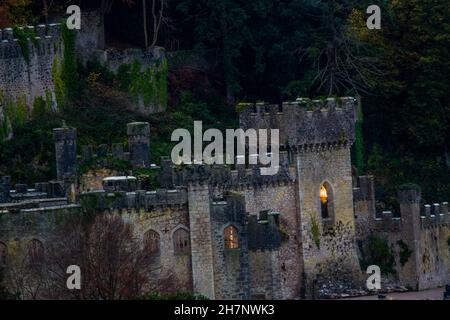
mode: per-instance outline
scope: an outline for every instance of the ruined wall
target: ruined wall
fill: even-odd
[[[0,46],[0,86],[4,102],[3,108],[8,103],[16,104],[18,99],[24,101],[28,109],[32,108],[34,100],[38,97],[46,97],[50,96],[54,105],[56,104],[52,71],[55,58],[61,59],[62,49],[59,24],[52,24],[48,25],[39,25],[35,27],[31,26],[25,27],[36,34],[35,39],[29,39],[27,44],[29,53],[24,55],[18,40],[14,38],[13,30],[10,28],[0,30],[1,37]]]
[[[81,61],[86,62],[94,57],[97,51],[105,49],[105,37],[104,22],[100,12],[96,11],[85,11],[83,10],[81,14],[81,28],[78,33],[76,40],[76,49],[79,54]]]
[[[140,67],[140,75],[133,74],[133,85],[139,87],[134,89],[148,91],[146,92],[134,92],[130,97],[133,101],[133,108],[140,113],[144,115],[148,115],[153,113],[164,112],[167,106],[167,71],[168,69],[165,51],[163,47],[153,47],[146,50],[133,48],[129,48],[122,50],[114,48],[107,48],[104,50],[96,50],[92,53],[91,58],[96,60],[113,72],[118,72],[123,65],[131,66],[138,63]]]

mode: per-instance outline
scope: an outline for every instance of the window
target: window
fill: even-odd
[[[320,188],[320,197],[321,215],[323,219],[327,219],[332,218],[333,212],[333,195],[331,187],[329,183],[325,182]]]
[[[238,231],[236,227],[232,226],[229,226],[224,229],[224,235],[225,249],[237,249],[239,248],[238,237]]]
[[[144,244],[146,252],[152,255],[156,255],[160,253],[160,238],[159,234],[155,231],[154,230],[150,230],[144,234]]]
[[[28,258],[30,263],[33,264],[38,264],[42,262],[44,257],[44,248],[43,244],[39,240],[33,239],[28,244]]]
[[[180,228],[175,231],[173,236],[174,238],[174,249],[175,253],[189,253],[190,251],[190,245],[189,232],[182,228]]]
[[[4,265],[6,263],[7,255],[7,247],[5,243],[0,242],[0,265]]]

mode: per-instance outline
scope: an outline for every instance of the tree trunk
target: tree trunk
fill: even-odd
[[[48,7],[47,0],[43,0],[44,13],[45,23],[48,24],[48,12],[49,8]]]
[[[144,31],[145,47],[147,50],[148,46],[148,37],[147,26],[146,5],[146,0],[142,0],[143,6],[143,25]]]

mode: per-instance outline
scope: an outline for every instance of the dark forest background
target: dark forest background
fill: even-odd
[[[102,9],[105,17],[107,45],[118,47],[143,47],[155,44],[166,48],[170,57],[184,51],[204,59],[211,67],[208,72],[175,68],[169,61],[169,105],[167,114],[150,116],[143,120],[151,121],[156,155],[163,155],[168,149],[167,138],[171,128],[188,123],[193,119],[204,119],[209,123],[226,127],[236,123],[235,104],[241,101],[263,100],[277,103],[299,97],[360,96],[362,108],[357,148],[354,152],[354,162],[359,174],[372,174],[376,176],[377,195],[382,201],[381,206],[395,206],[395,190],[400,184],[415,183],[422,187],[424,200],[428,202],[444,201],[450,199],[450,7],[447,0],[379,0],[375,1],[331,0],[145,0],[51,1],[3,0],[0,5],[0,27],[48,21],[64,13],[68,4],[79,4],[83,10]],[[129,113],[93,93],[87,96],[81,84],[78,92],[84,92],[82,99],[75,97],[72,106],[59,115],[33,119],[15,133],[13,140],[0,143],[0,172],[12,174],[14,181],[32,182],[52,177],[54,171],[51,146],[51,127],[62,117],[85,133],[81,138],[82,142],[111,143],[124,138],[124,123],[140,117]],[[381,7],[382,30],[369,30],[366,26],[366,8],[373,3]],[[143,23],[143,2],[147,5],[147,33],[154,34],[154,17],[151,13],[154,4],[156,13],[162,12],[161,24],[154,41],[145,41]],[[108,83],[108,73],[99,66],[90,66],[100,73],[104,83]],[[80,68],[80,84],[92,70]]]

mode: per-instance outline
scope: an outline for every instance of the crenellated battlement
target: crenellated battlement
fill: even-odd
[[[80,196],[80,202],[83,208],[95,210],[138,209],[152,210],[160,208],[175,207],[181,207],[187,205],[187,191],[183,188],[171,189],[173,190],[164,189],[160,189],[153,191],[138,190],[134,192],[127,192],[121,191],[112,193],[102,190],[82,193]]]
[[[381,232],[399,232],[402,228],[404,220],[403,222],[401,218],[402,217],[395,217],[393,212],[389,210],[385,210],[387,211],[383,211],[376,216],[378,217],[371,217],[374,219],[371,221],[372,227],[373,225],[373,230]]]
[[[55,53],[55,50],[61,50],[54,44],[61,41],[60,33],[61,31],[61,26],[58,22],[53,24],[21,27],[18,28],[22,30],[26,29],[27,33],[35,36],[28,39],[29,57],[51,55]],[[13,59],[23,57],[22,49],[21,49],[19,41],[15,36],[13,28],[5,28],[4,30],[0,29],[0,59]]]
[[[422,229],[432,228],[442,226],[450,227],[450,214],[448,206],[448,202],[441,202],[443,203],[426,204],[422,206],[421,214],[420,225]]]
[[[317,151],[349,146],[354,142],[356,114],[356,99],[351,97],[344,97],[339,99],[331,98],[323,100],[312,100],[304,98],[300,98],[293,102],[285,102],[280,106],[262,102],[254,103],[242,103],[236,108],[241,110],[240,117],[240,127],[246,130],[251,128],[256,129],[280,129],[280,145],[301,152],[306,152]]]
[[[190,184],[207,184],[213,186],[218,186],[224,188],[236,189],[251,188],[267,186],[294,182],[295,178],[291,175],[286,152],[280,152],[280,166],[277,174],[273,175],[261,175],[260,167],[256,165],[252,165],[247,168],[245,165],[237,165],[235,169],[231,169],[228,165],[192,165],[176,166],[172,164],[170,159],[162,159],[162,171],[160,175],[160,184],[166,187],[177,186],[186,186]]]
[[[20,207],[22,203],[26,203],[30,202],[35,203],[42,203],[39,207],[44,206],[49,201],[51,202],[55,199],[65,198],[65,192],[63,183],[59,181],[54,181],[35,183],[32,188],[25,184],[16,184],[11,187],[11,180],[9,176],[4,176],[0,178],[0,207],[7,204],[12,204]]]
[[[426,229],[440,227],[450,227],[450,213],[448,209],[448,202],[443,202],[441,203],[436,203],[432,205],[426,204],[421,207],[420,220],[420,229]],[[375,215],[377,216],[369,215],[369,221],[366,222],[370,225],[372,231],[387,232],[398,232],[405,228],[409,228],[411,227],[405,216],[396,217],[392,211],[387,210]],[[405,213],[401,212],[404,216]]]
[[[60,24],[19,27],[22,31],[16,34],[12,28],[7,28],[0,30],[0,88],[2,92],[2,101],[0,101],[0,115],[4,106],[10,106],[15,108],[25,104],[28,111],[31,111],[37,98],[44,98],[55,110],[58,103],[56,99],[55,88],[53,77],[53,73],[55,65],[55,61],[60,61],[63,53],[63,49]]]

